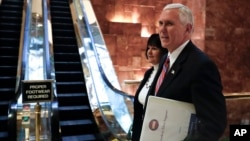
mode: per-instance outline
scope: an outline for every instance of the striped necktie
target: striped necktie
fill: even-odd
[[[168,70],[170,61],[169,58],[169,56],[168,56],[164,63],[160,76],[158,78],[156,85],[155,91],[155,95],[156,95],[158,91],[160,86],[161,86],[163,80]]]

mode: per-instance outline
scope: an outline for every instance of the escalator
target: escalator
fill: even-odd
[[[62,140],[87,140],[102,141],[104,140],[100,133],[92,112],[89,101],[85,84],[81,60],[80,58],[74,27],[70,10],[70,5],[68,0],[51,0],[50,3],[51,17],[52,29],[55,72],[57,97],[58,98],[59,108],[60,123]]]
[[[16,80],[17,70],[18,58],[19,48],[20,34],[22,19],[23,1],[19,0],[20,1],[14,0],[4,0],[0,6],[0,73],[0,109],[0,140],[8,140],[8,109],[9,101],[14,97],[15,93]]]

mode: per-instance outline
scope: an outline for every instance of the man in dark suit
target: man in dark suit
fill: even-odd
[[[181,4],[169,4],[164,7],[159,19],[159,33],[162,46],[168,49],[169,53],[163,58],[156,76],[160,76],[166,58],[170,58],[170,63],[166,74],[158,90],[155,89],[158,79],[155,79],[148,94],[171,99],[192,103],[194,104],[198,121],[197,129],[194,134],[186,136],[185,141],[218,141],[225,129],[226,125],[226,110],[225,99],[222,93],[223,88],[219,72],[214,62],[203,52],[194,45],[191,40],[191,35],[193,31],[193,16],[191,10],[187,7]]]

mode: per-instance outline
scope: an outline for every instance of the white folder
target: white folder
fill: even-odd
[[[140,141],[179,141],[184,140],[184,138],[194,130],[197,119],[195,113],[195,109],[193,104],[185,102],[164,98],[153,96],[149,96],[145,114],[144,119],[141,135]]]

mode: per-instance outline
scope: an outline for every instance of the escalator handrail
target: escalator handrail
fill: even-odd
[[[123,97],[124,100],[124,97],[130,99],[132,102],[133,100],[133,96],[127,94],[122,91],[119,90],[112,85],[105,74],[101,64],[100,61],[100,59],[97,54],[98,54],[96,49],[95,48],[95,45],[92,43],[94,42],[90,27],[89,28],[88,22],[89,24],[85,11],[76,11],[79,10],[84,10],[84,7],[82,3],[81,2],[80,0],[80,6],[83,8],[78,9],[75,11],[78,16],[83,14],[84,16],[81,16],[82,19],[84,17],[84,19],[80,20],[77,17],[77,16],[74,17],[75,14],[72,14],[74,19],[73,18],[74,22],[76,19],[77,23],[75,27],[75,32],[77,36],[80,36],[76,39],[79,39],[78,43],[81,47],[85,46],[82,44],[85,43],[86,43],[83,38],[84,37],[85,37],[91,41],[93,42],[84,45],[86,45],[86,47],[90,47],[92,49],[95,49],[95,50],[93,50],[94,56],[93,58],[95,58],[99,72],[101,76],[100,80],[101,79],[103,79],[104,82],[107,87],[108,88],[116,94]],[[122,140],[117,133],[117,132],[121,132],[124,128],[123,127],[125,126],[122,127],[120,122],[116,120],[116,122],[119,122],[119,128],[123,128],[123,129],[121,129],[115,130],[110,123],[108,119],[105,115],[103,110],[99,110],[100,114],[101,112],[102,118],[109,131],[115,138],[120,139]],[[98,104],[99,108],[101,107],[100,101],[98,99]],[[79,4],[79,3],[75,3],[75,7],[77,7]],[[84,25],[85,26],[83,30],[82,28],[82,25]],[[84,30],[84,32],[82,33],[81,31]],[[91,67],[90,63],[89,66],[90,67]],[[82,35],[83,33],[84,34],[84,36]],[[89,57],[88,55],[87,59]],[[82,23],[83,21],[83,24]],[[85,47],[84,48],[85,50]]]
[[[31,25],[31,19],[32,15],[31,8],[31,0],[27,0],[26,2],[25,0],[23,11],[23,26],[21,29],[21,35],[19,51],[18,64],[17,78],[16,91],[16,95],[15,100],[16,100],[20,97],[21,93],[21,81],[25,79],[25,73],[26,63],[28,59],[27,60],[27,55],[29,46],[30,32],[29,30]]]
[[[48,10],[47,1],[42,1],[42,5],[43,9],[42,7],[43,11],[42,9],[43,15],[42,13],[43,21],[43,32],[44,30],[43,38],[44,42],[43,40],[44,46],[44,57],[45,59],[44,64],[46,75],[45,77],[48,79],[51,79],[51,73],[50,56],[51,55],[50,52],[49,38],[48,25],[48,20],[51,20],[48,17]]]
[[[53,46],[52,42],[50,45],[49,37],[51,33],[49,29],[52,29],[48,27],[51,26],[48,22],[51,21],[49,14],[50,14],[50,9],[49,4],[51,4],[47,1],[42,1],[43,23],[43,28],[44,32],[43,36],[44,42],[44,64],[46,75],[46,79],[50,79],[55,80],[51,73],[55,73],[52,71],[55,69],[51,68],[54,66],[52,65],[53,61],[49,58],[53,58],[53,54],[52,49],[53,51]],[[54,140],[61,140],[61,134],[59,133],[60,129],[59,120],[59,110],[57,97],[55,93],[54,92],[56,91],[53,91],[53,99],[51,102],[51,108],[52,112],[51,119],[51,139]],[[56,82],[52,81],[53,88],[55,88],[55,83]]]
[[[94,50],[94,53],[98,67],[99,70],[104,81],[110,89],[111,89],[116,93],[123,96],[130,98],[132,101],[134,97],[134,96],[129,94],[125,92],[120,90],[113,86],[107,77],[105,73],[101,64],[100,59],[97,52],[96,48],[93,46],[95,46],[93,42],[94,42],[93,35],[92,37],[91,31],[91,27],[89,27],[89,23],[85,12],[86,11],[82,10],[83,15],[84,13],[83,17],[86,23],[87,30],[91,40],[91,45]],[[80,3],[82,8],[83,7],[84,7],[82,3]]]
[[[98,52],[95,46],[95,41],[93,35],[92,30],[90,26],[90,24],[87,17],[87,12],[86,14],[85,8],[82,1],[80,1],[81,9],[83,11],[81,11],[83,15],[82,18],[85,18],[80,22],[83,22],[85,26],[88,38],[90,38],[90,43],[88,44],[93,51],[99,72],[104,82],[110,90],[111,90],[116,94],[120,95],[126,98],[131,99],[129,100],[133,103],[134,96],[127,94],[127,93],[120,90],[113,86],[106,75],[103,68],[98,55]],[[108,128],[117,139],[122,139],[117,133],[116,135],[117,130],[116,132],[107,121],[107,118],[104,117],[106,117],[103,110],[100,110],[101,113],[104,121],[108,127]],[[96,20],[96,23],[98,27],[98,22]],[[100,103],[98,102],[99,103],[99,107],[100,107]],[[121,125],[120,121],[119,124]],[[124,131],[126,132],[125,129]],[[82,41],[82,38],[81,39]]]

